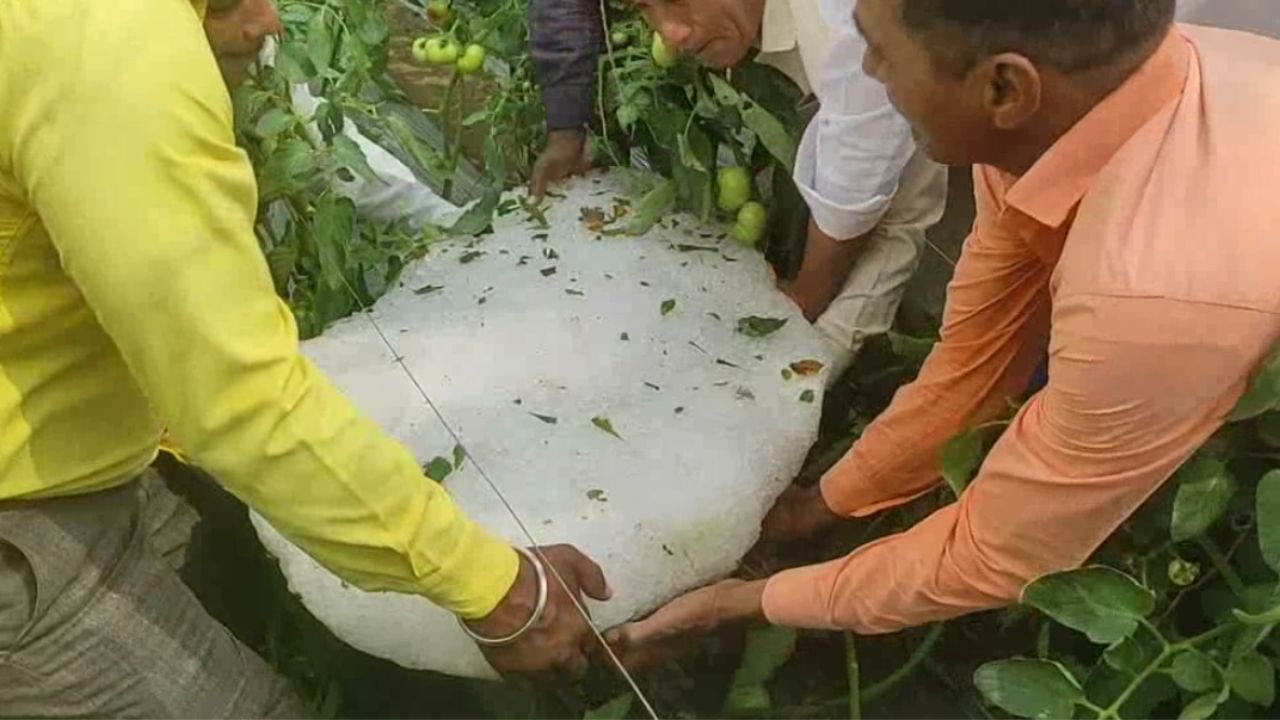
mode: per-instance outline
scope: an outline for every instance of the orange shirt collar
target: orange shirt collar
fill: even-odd
[[[1152,57],[1116,91],[1102,101],[1048,150],[1027,173],[1011,185],[1006,196],[1007,203],[1046,227],[1060,227],[1114,156],[1147,122],[1183,92],[1188,74],[1191,51],[1188,39],[1175,28]]]

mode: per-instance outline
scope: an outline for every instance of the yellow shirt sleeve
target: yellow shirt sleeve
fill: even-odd
[[[22,53],[38,69],[5,90],[11,168],[58,250],[64,268],[122,354],[154,410],[194,461],[324,565],[362,588],[417,593],[471,619],[490,613],[513,584],[519,561],[512,550],[462,515],[442,488],[425,478],[412,455],[357,412],[299,352],[296,327],[289,309],[277,298],[254,232],[256,190],[251,166],[234,142],[230,101],[189,0],[127,0],[112,3],[48,2],[48,30],[32,30]]]

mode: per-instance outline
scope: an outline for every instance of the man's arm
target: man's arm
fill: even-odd
[[[977,168],[974,173],[977,214],[974,230],[965,243],[948,295],[940,338],[915,381],[900,390],[889,408],[870,425],[848,454],[824,476],[819,486],[824,503],[839,516],[864,516],[906,501],[934,487],[939,479],[937,458],[944,443],[967,428],[992,420],[1024,392],[1047,339],[1050,304],[1047,284],[1051,269],[1018,238],[995,229],[995,218],[1000,214],[1002,181],[991,169]]]
[[[805,627],[846,628],[862,633],[886,632],[1014,602],[1025,584],[1042,574],[1077,567],[1214,433],[1243,391],[1249,375],[1276,337],[1276,317],[1251,311],[1153,298],[1093,296],[1068,299],[1057,308],[1049,386],[1023,408],[958,502],[939,511],[905,533],[873,543],[838,561],[784,572],[771,579],[764,593],[764,613],[775,623]]]
[[[413,456],[360,414],[300,355],[291,311],[277,297],[254,234],[256,190],[247,157],[233,142],[231,105],[193,9],[183,2],[128,2],[84,5],[61,33],[30,30],[30,41],[9,34],[6,52],[52,71],[38,81],[4,86],[3,149],[27,198],[46,227],[63,266],[122,355],[159,418],[196,462],[325,566],[363,587],[421,594],[467,618],[489,615],[511,588],[519,567],[514,551],[465,517],[440,487],[424,478]],[[96,52],[86,55],[80,43],[91,28]]]
[[[836,36],[817,82],[813,83],[820,102],[819,111],[806,130],[799,147],[794,178],[812,216],[804,260],[797,276],[786,288],[811,321],[816,319],[839,294],[866,238],[888,212],[905,169],[916,150],[908,123],[892,106],[883,86],[866,75],[861,68],[865,44],[848,19],[833,16],[830,8],[824,7],[824,18]]]

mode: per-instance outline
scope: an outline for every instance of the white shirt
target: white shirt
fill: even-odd
[[[803,135],[796,159],[795,180],[820,230],[838,239],[854,239],[872,230],[885,215],[896,193],[905,167],[917,150],[909,124],[892,105],[882,84],[868,77],[861,68],[866,45],[852,22],[854,0],[766,0],[759,61],[773,66],[792,77],[802,89],[815,91],[821,108]]]

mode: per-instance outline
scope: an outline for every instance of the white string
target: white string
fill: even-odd
[[[540,543],[478,460],[466,447],[461,438],[426,391],[379,325],[370,308],[364,305],[344,276],[344,283],[364,315],[426,404],[457,445],[463,448],[468,459],[513,519],[543,564],[552,574],[590,629],[612,663],[625,680],[652,720],[660,720],[658,715],[632,675],[627,670],[585,608],[559,572],[542,551]]]

